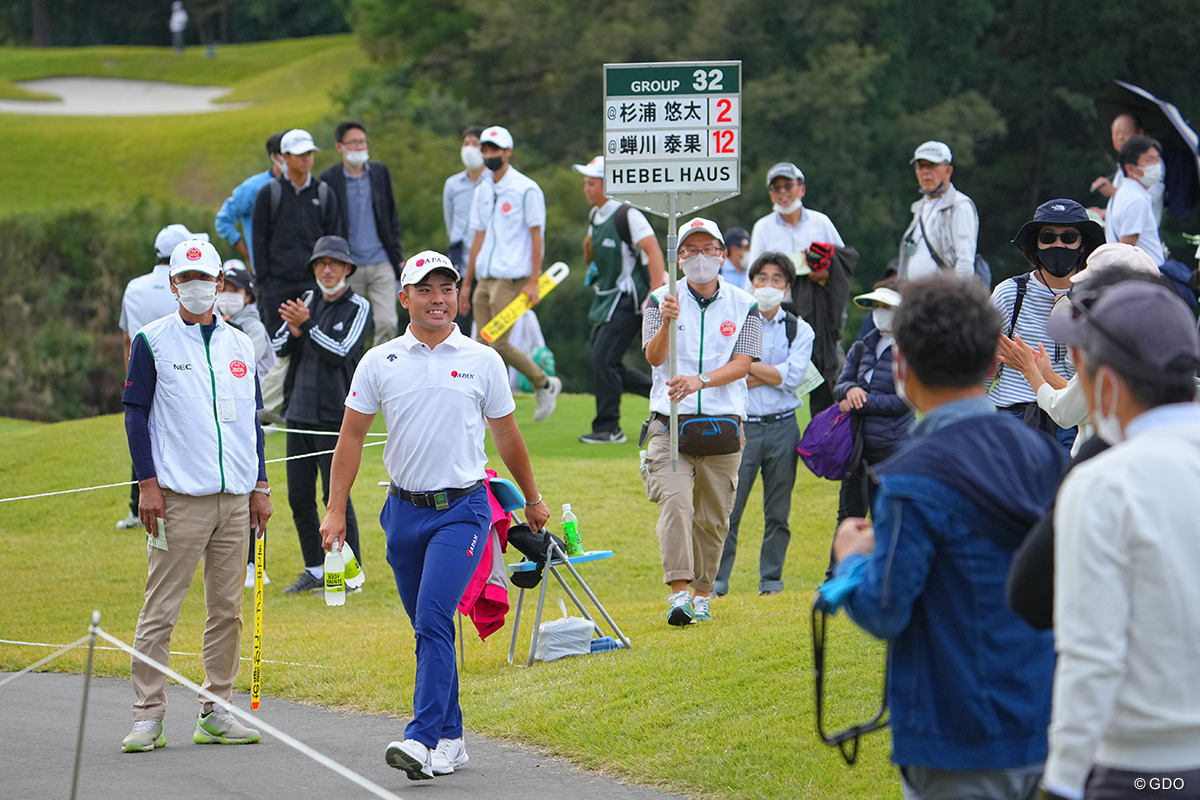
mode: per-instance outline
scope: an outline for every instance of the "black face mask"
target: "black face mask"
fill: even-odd
[[[1070,249],[1062,247],[1052,247],[1036,251],[1036,258],[1041,267],[1051,275],[1057,278],[1063,278],[1069,275],[1083,263],[1083,249]]]
[[[493,157],[485,157],[483,160],[485,167],[492,171],[497,171],[503,167],[503,158],[500,156],[495,156]]]

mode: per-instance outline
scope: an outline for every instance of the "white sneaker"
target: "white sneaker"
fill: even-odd
[[[693,600],[688,591],[685,589],[671,594],[668,598],[669,608],[667,620],[670,625],[681,626],[692,624],[695,618]]]
[[[534,421],[541,421],[549,417],[555,410],[558,395],[562,392],[562,381],[557,377],[549,377],[547,386],[535,390],[536,405],[534,415]]]
[[[132,512],[128,512],[130,513],[123,519],[116,523],[116,530],[120,531],[133,529],[143,527],[140,518]]]
[[[703,622],[712,620],[709,596],[697,595],[693,597],[693,618],[698,622]]]
[[[385,761],[391,767],[405,771],[410,780],[432,779],[434,775],[431,763],[433,750],[419,741],[412,739],[406,739],[401,742],[391,742],[385,750]]]
[[[468,762],[469,757],[465,749],[463,737],[455,739],[441,738],[432,756],[432,769],[434,775],[439,776],[453,773],[457,767],[460,767]]]

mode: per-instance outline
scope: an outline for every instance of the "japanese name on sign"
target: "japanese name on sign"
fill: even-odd
[[[605,65],[605,120],[606,192],[611,195],[647,193],[714,193],[709,202],[735,195],[739,192],[740,118],[740,61],[688,63]]]

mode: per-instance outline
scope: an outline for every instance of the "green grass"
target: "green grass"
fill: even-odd
[[[793,495],[792,540],[782,596],[757,597],[757,548],[762,530],[761,489],[752,491],[742,530],[743,547],[728,596],[714,602],[714,622],[679,630],[665,625],[665,595],[655,536],[656,507],[646,501],[637,472],[637,445],[584,446],[574,438],[587,429],[595,406],[590,396],[564,395],[554,417],[534,425],[531,397],[518,398],[517,416],[533,456],[539,487],[553,509],[569,501],[578,516],[585,547],[615,550],[614,559],[579,568],[633,644],[633,649],[517,669],[505,663],[512,623],[482,642],[468,624],[462,702],[470,730],[531,745],[624,780],[706,798],[827,798],[899,796],[886,732],[865,738],[859,763],[848,769],[836,751],[820,743],[814,729],[809,608],[813,589],[822,579],[836,507],[836,485],[802,472]],[[375,482],[385,479],[379,446],[367,449],[353,495],[362,531],[366,588],[338,609],[280,593],[303,567],[287,504],[284,466],[270,465],[275,507],[269,538],[264,658],[325,667],[265,665],[263,694],[370,712],[411,713],[413,637],[383,557],[383,536],[376,520],[383,496]],[[126,488],[0,504],[0,562],[6,575],[37,577],[6,599],[0,639],[64,644],[83,636],[93,608],[102,611],[102,627],[128,643],[132,640],[144,585],[144,537],[112,528],[126,512]],[[110,416],[50,425],[0,426],[0,441],[9,457],[0,463],[0,482],[6,497],[125,481],[129,467],[121,418]],[[831,622],[827,671],[831,728],[867,718],[879,697],[883,649],[840,617]],[[171,646],[177,651],[199,652],[203,615],[202,592],[193,586]],[[46,649],[0,644],[0,670],[22,668],[47,654]],[[128,676],[130,662],[121,653],[97,653],[96,670],[105,675]],[[627,432],[638,431],[645,401],[626,398],[622,423]],[[199,657],[175,656],[171,665],[196,681],[203,677]],[[77,650],[52,663],[51,670],[82,671],[85,655]],[[268,437],[268,459],[283,456],[284,438]],[[248,691],[250,671],[244,668],[237,688]],[[558,588],[548,592],[548,607],[557,609]],[[517,652],[528,647],[526,620]],[[248,604],[244,655],[250,655]]]
[[[267,168],[263,143],[269,134],[286,128],[327,126],[339,88],[353,70],[367,63],[356,39],[349,34],[221,47],[216,58],[204,58],[201,48],[191,48],[181,57],[166,48],[66,48],[48,49],[0,48],[0,97],[30,97],[12,81],[55,76],[92,76],[163,80],[200,85],[229,86],[233,91],[221,101],[254,103],[250,108],[218,113],[156,117],[51,117],[5,114],[0,129],[0,146],[6,154],[5,184],[22,190],[0,194],[0,215],[89,206],[114,207],[145,196],[175,202],[187,200],[214,209],[246,175]],[[331,145],[318,155],[317,172],[338,159]]]

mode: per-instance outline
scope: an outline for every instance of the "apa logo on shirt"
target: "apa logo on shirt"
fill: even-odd
[[[456,370],[452,370],[450,374],[451,378],[456,378],[475,379],[475,374],[466,372],[461,372]]]
[[[720,326],[720,331],[724,337],[728,337],[733,336],[737,330],[736,324],[730,320],[723,321]]]
[[[512,204],[506,200],[502,205],[501,208],[502,213],[507,214],[511,212],[513,208]]]
[[[239,379],[245,377],[248,373],[247,365],[242,360],[234,360],[230,362],[229,368],[230,372],[234,377]]]

